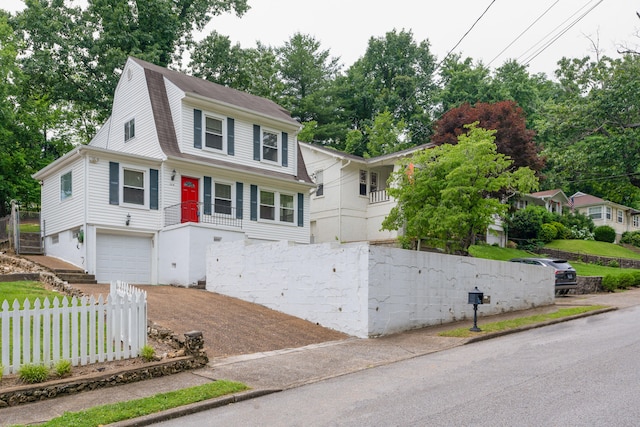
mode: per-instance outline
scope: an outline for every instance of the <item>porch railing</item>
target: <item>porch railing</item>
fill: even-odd
[[[377,203],[386,202],[391,200],[390,196],[387,193],[386,189],[382,189],[384,190],[371,191],[369,194],[370,203],[372,204]]]
[[[242,218],[238,218],[237,212],[235,208],[227,205],[213,204],[206,205],[201,202],[185,202],[170,206],[164,209],[164,223],[165,227],[182,223],[200,223],[242,228]]]

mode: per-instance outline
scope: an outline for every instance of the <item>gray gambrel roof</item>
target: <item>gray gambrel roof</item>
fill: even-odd
[[[182,153],[180,150],[172,117],[164,79],[166,79],[188,94],[194,94],[285,122],[294,126],[301,126],[285,109],[270,100],[177,72],[131,57],[129,58],[144,69],[146,81],[161,149],[168,158],[181,159],[188,161],[202,162],[215,166],[231,169],[239,168],[235,163]],[[283,173],[243,165],[241,169],[253,174],[268,176],[279,179],[300,181],[309,184],[313,183],[308,173],[299,147],[297,153],[297,171],[295,176]]]
[[[187,75],[177,71],[170,70],[130,56],[130,59],[145,69],[159,74],[170,81],[187,94],[192,94],[207,98],[279,120],[287,122],[291,125],[300,127],[300,125],[296,120],[292,118],[289,112],[285,109],[271,100],[221,85],[199,78]]]

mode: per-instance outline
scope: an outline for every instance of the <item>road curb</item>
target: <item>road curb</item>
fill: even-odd
[[[182,406],[153,414],[128,420],[125,420],[107,425],[113,427],[130,427],[147,426],[156,423],[169,420],[231,404],[282,391],[281,389],[262,389],[260,390],[250,390],[245,392],[228,395],[191,404]]]

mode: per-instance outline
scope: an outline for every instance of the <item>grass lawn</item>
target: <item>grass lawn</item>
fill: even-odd
[[[600,309],[606,308],[606,306],[595,305],[593,306],[584,306],[560,309],[555,312],[495,322],[483,324],[478,324],[482,332],[472,332],[467,328],[459,328],[439,333],[438,336],[453,337],[460,337],[462,338],[476,336],[479,334],[502,331],[521,327],[546,321],[570,316]]]
[[[56,297],[60,298],[64,296],[60,294],[61,293],[48,290],[45,287],[41,282],[31,281],[21,281],[17,282],[0,282],[0,304],[2,304],[5,299],[9,304],[10,309],[12,308],[14,300],[18,300],[22,307],[24,300],[28,298],[31,304],[35,299],[40,298],[42,302],[46,296],[51,300]]]
[[[485,245],[474,245],[469,248],[469,252],[471,256],[478,258],[507,261],[512,258],[525,257],[536,257],[539,255],[521,250]]]
[[[640,254],[618,245],[604,242],[580,240],[555,240],[544,246],[545,247],[582,254],[596,255],[617,258],[640,259]]]
[[[241,383],[219,380],[211,383],[156,395],[149,397],[120,403],[103,405],[79,412],[66,412],[61,416],[40,425],[44,427],[65,427],[69,426],[80,427],[95,427],[143,416],[189,404],[238,392],[248,390],[247,386]]]

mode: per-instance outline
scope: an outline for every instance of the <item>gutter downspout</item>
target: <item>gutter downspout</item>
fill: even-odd
[[[350,165],[352,159],[349,159],[346,164],[343,164],[340,168],[340,177],[339,194],[338,217],[338,227],[339,225],[338,234],[338,240],[341,244],[342,240],[342,223],[341,219],[342,201],[343,175],[343,170]]]

